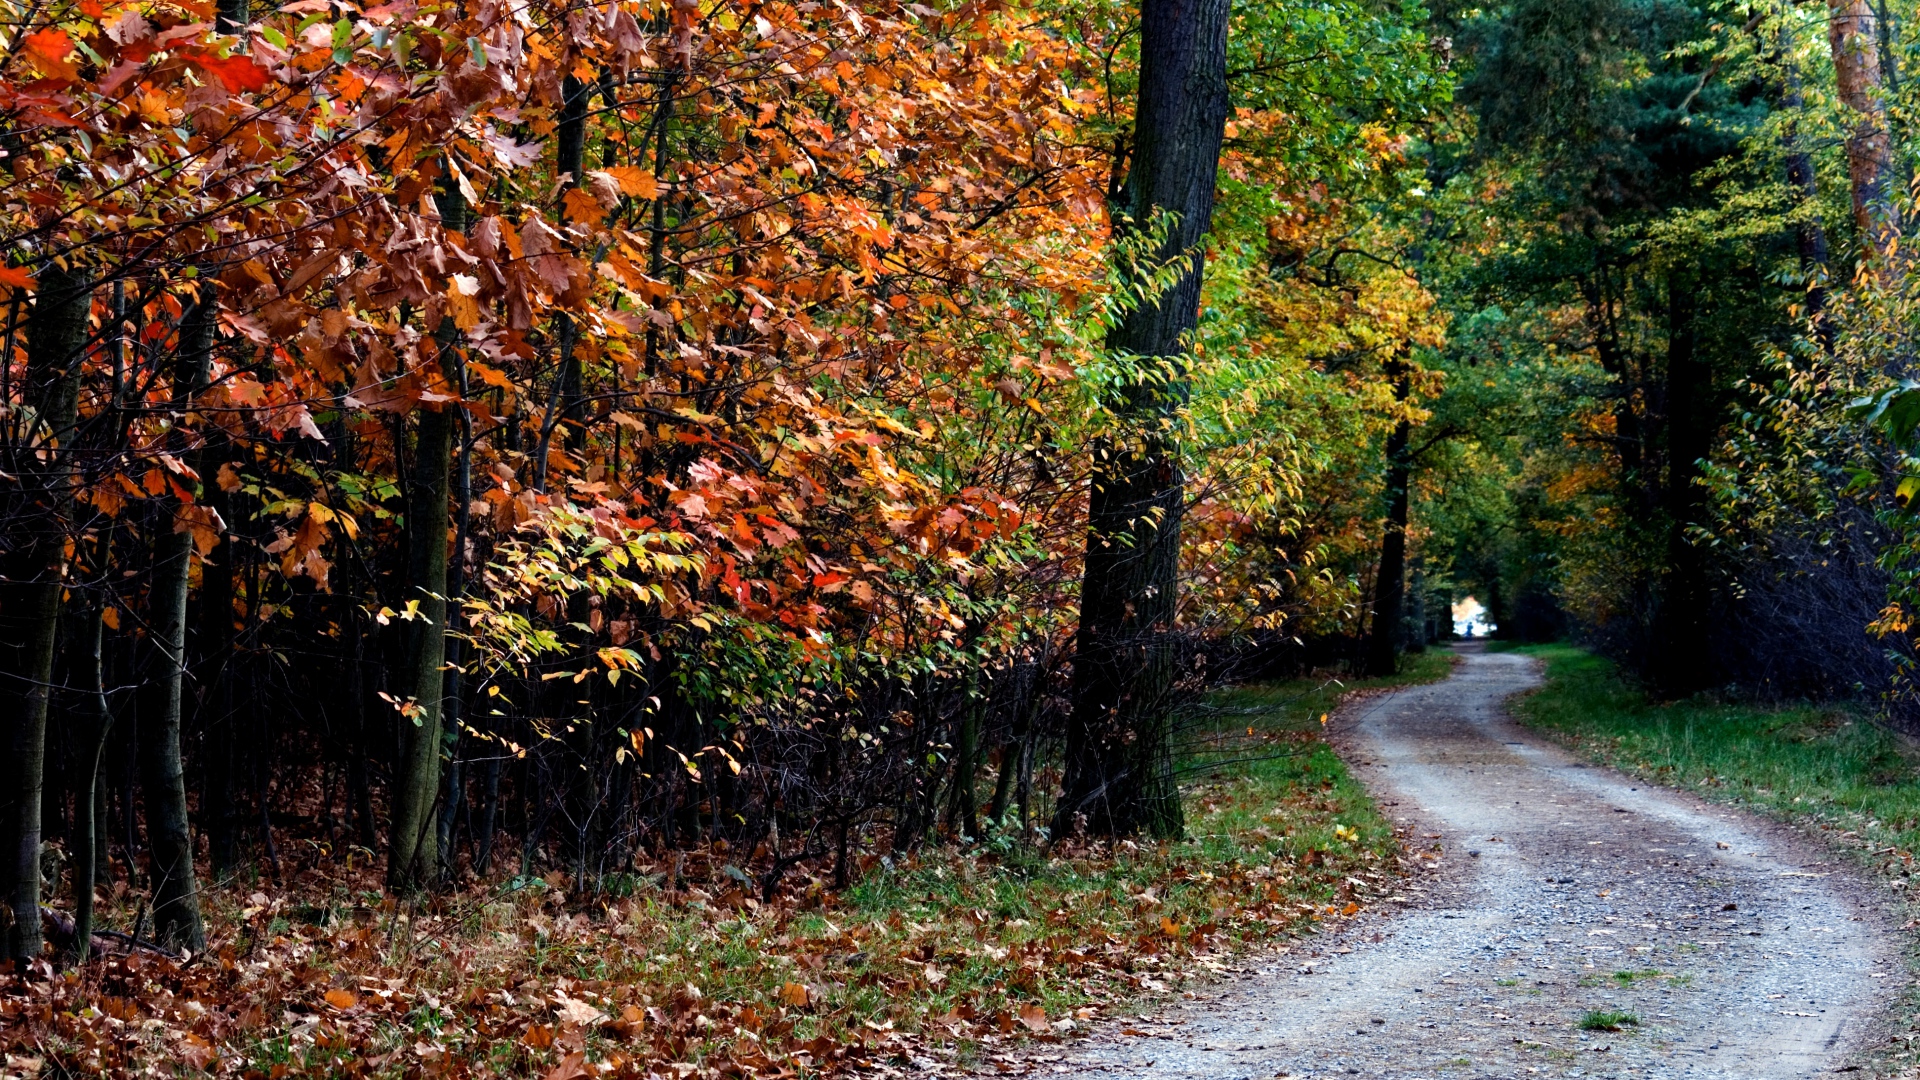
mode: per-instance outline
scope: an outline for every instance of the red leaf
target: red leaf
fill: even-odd
[[[265,88],[269,79],[269,71],[248,56],[238,55],[221,58],[206,54],[197,54],[189,57],[194,63],[219,80],[230,93],[256,92]]]
[[[0,266],[0,286],[27,290],[32,291],[36,286],[36,280],[34,276],[21,268]]]

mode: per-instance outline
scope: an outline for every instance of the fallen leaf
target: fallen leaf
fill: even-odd
[[[584,1051],[574,1051],[546,1074],[545,1080],[577,1080],[588,1075],[584,1062]]]
[[[796,982],[786,982],[782,988],[779,995],[780,1003],[785,1006],[795,1008],[805,1008],[810,1002],[810,993],[806,985]]]
[[[358,1002],[357,996],[353,992],[343,989],[330,989],[324,995],[325,1001],[334,1008],[344,1011],[356,1007]]]
[[[563,1023],[581,1027],[589,1027],[609,1018],[606,1014],[594,1006],[586,1002],[571,998],[563,994],[556,994],[554,1000],[555,1010]]]

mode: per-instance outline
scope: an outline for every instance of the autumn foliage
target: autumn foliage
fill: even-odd
[[[931,841],[996,838],[1021,850],[1045,837],[1087,527],[1089,451],[1112,425],[1113,387],[1133,377],[1101,342],[1137,297],[1118,287],[1110,212],[1122,176],[1130,73],[1125,12],[980,0],[954,4],[649,0],[546,3],[81,2],[33,5],[0,64],[4,326],[0,348],[0,641],[18,760],[7,835],[44,837],[0,872],[15,915],[48,906],[46,952],[34,917],[9,920],[9,950],[42,978],[89,946],[115,952],[97,1012],[126,1021],[151,972],[186,999],[272,955],[297,968],[307,950],[358,956],[391,936],[421,896],[508,880],[575,898],[702,887],[738,909],[821,893]],[[1178,629],[1196,642],[1245,630],[1351,633],[1376,517],[1366,496],[1319,515],[1300,500],[1351,465],[1288,450],[1333,431],[1360,448],[1407,415],[1364,358],[1442,336],[1428,297],[1403,273],[1256,285],[1223,268],[1212,300],[1261,328],[1239,346],[1194,344],[1195,409],[1183,417],[1197,499]],[[1250,191],[1226,228],[1247,242],[1222,267],[1324,243],[1361,214],[1293,151],[1316,118],[1258,101],[1237,110],[1227,171]],[[337,934],[275,939],[282,889],[346,883],[392,891]],[[672,1041],[700,1010],[647,1019],[616,993],[579,989],[582,1017],[527,1047],[611,1023]],[[1375,178],[1405,164],[1395,118],[1314,129]],[[393,1001],[357,982],[297,993],[335,1034]],[[198,1028],[176,1050],[192,1066],[221,1060]],[[1203,657],[1180,675],[1185,690],[1218,678]],[[784,1022],[751,1010],[725,1014],[743,1031]],[[90,921],[95,885],[122,922]],[[207,934],[202,908],[247,929]],[[1328,351],[1362,364],[1329,374]]]

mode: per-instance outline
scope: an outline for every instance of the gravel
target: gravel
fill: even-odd
[[[1357,703],[1335,721],[1337,743],[1389,815],[1408,829],[1419,868],[1382,914],[1356,918],[1322,939],[1258,956],[1249,972],[1211,997],[1177,1003],[1157,1018],[1110,1025],[1041,1068],[1078,1078],[1202,1077],[1218,1080],[1288,1077],[1674,1077],[1755,1080],[1810,1076],[1847,1065],[1874,1032],[1906,976],[1897,947],[1864,889],[1813,845],[1768,822],[1582,763],[1513,723],[1501,702],[1539,681],[1532,660],[1468,648],[1451,679]],[[1581,1029],[1589,1013],[1626,1013],[1639,1021],[1615,1031]]]

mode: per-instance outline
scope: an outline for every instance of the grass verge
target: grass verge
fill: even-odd
[[[1591,758],[1655,782],[1690,789],[1706,797],[1743,806],[1812,829],[1890,888],[1889,904],[1911,916],[1920,884],[1913,853],[1920,843],[1920,754],[1911,741],[1874,724],[1861,710],[1843,706],[1772,707],[1699,698],[1667,704],[1655,703],[1618,675],[1611,663],[1570,645],[1544,645],[1512,649],[1546,661],[1546,686],[1516,703],[1520,718]],[[1908,987],[1898,1009],[1897,1033],[1870,1056],[1873,1075],[1911,1077],[1920,1049],[1920,990]],[[1912,942],[1906,944],[1910,966],[1920,966]],[[1920,927],[1920,919],[1909,918],[1903,929]]]
[[[682,854],[678,871],[640,867],[632,896],[569,896],[563,875],[450,894],[410,910],[336,877],[268,892],[213,891],[208,898],[212,947],[186,966],[137,954],[0,991],[8,1074],[130,1076],[151,1069],[253,1077],[389,1077],[810,1076],[866,1065],[927,1075],[978,1065],[1023,1040],[1056,1040],[1093,1019],[1224,971],[1236,952],[1309,934],[1391,889],[1398,846],[1393,831],[1321,738],[1321,719],[1345,692],[1444,678],[1450,655],[1415,656],[1401,677],[1341,684],[1323,679],[1222,691],[1198,710],[1182,765],[1189,838],[1170,844],[1056,845],[1047,853],[995,835],[969,850],[929,849],[905,860],[877,859],[851,888],[839,894],[801,876],[781,899],[762,905],[730,874],[725,852]]]
[[[1740,804],[1820,829],[1845,848],[1874,854],[1878,866],[1903,880],[1920,837],[1920,755],[1911,744],[1846,706],[1772,707],[1699,698],[1667,704],[1654,703],[1618,675],[1611,663],[1576,647],[1555,644],[1513,650],[1545,660],[1547,685],[1516,703],[1522,720],[1597,760],[1648,779]]]

